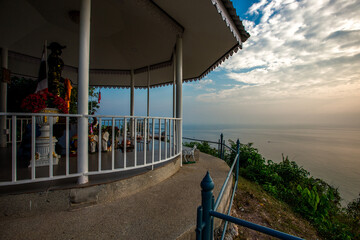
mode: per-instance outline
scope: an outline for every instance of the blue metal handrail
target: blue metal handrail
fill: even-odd
[[[229,221],[236,224],[255,230],[280,239],[291,240],[301,240],[301,238],[290,235],[276,230],[259,225],[236,218],[229,216],[231,208],[237,187],[238,183],[239,170],[240,154],[240,143],[238,138],[237,142],[237,146],[236,150],[224,144],[222,133],[220,142],[221,146],[221,156],[223,156],[223,145],[233,151],[236,152],[236,156],[231,167],[229,171],[226,179],[221,189],[216,202],[214,200],[213,190],[214,188],[214,183],[211,178],[208,171],[201,183],[202,204],[198,207],[197,212],[197,217],[196,238],[198,240],[202,239],[205,240],[213,240],[213,227],[214,217],[216,217],[225,220],[224,227],[221,239],[224,239],[227,227]],[[229,205],[227,212],[227,214],[223,214],[216,211],[219,206],[223,196],[226,187],[231,176],[235,166],[236,166],[235,177],[235,183]],[[190,139],[193,140],[198,140],[196,139]]]
[[[238,183],[238,177],[235,182],[235,183],[233,191],[229,205],[228,212],[227,210],[227,215],[230,215],[231,209],[231,208],[235,194],[237,189]],[[221,240],[223,240],[225,236],[228,223],[228,221],[225,221],[223,230]],[[214,211],[216,211],[215,208]],[[238,160],[237,162],[239,162]],[[237,165],[238,167],[238,164]]]
[[[240,143],[238,139],[237,142],[238,149],[236,150],[225,144],[223,140],[223,133],[222,135],[221,133],[219,142],[210,141],[201,139],[197,139],[193,138],[183,137],[183,139],[191,140],[195,141],[206,142],[216,144],[220,144],[220,158],[223,159],[223,146],[236,153],[238,153],[237,154],[234,159],[233,163],[229,171],[226,179],[220,191],[214,206],[214,210],[216,211],[223,197],[224,192],[229,180],[235,166],[238,162],[239,154],[239,149]],[[238,173],[236,176],[236,184],[237,183],[238,177]],[[239,167],[237,166],[237,168],[236,166],[237,172]],[[235,186],[236,189],[237,185],[237,184]]]
[[[233,149],[225,144],[225,141],[223,139],[223,134],[221,134],[220,137],[219,141],[217,142],[202,139],[190,138],[186,137],[182,137],[183,139],[196,141],[201,142],[205,142],[213,144],[217,144],[218,146],[218,156],[220,159],[224,159],[224,147],[228,147],[231,150],[236,152],[237,151]]]
[[[238,150],[234,149],[231,147],[225,144],[223,145],[228,148],[230,150],[236,153],[237,151]]]
[[[227,215],[214,211],[210,211],[209,214],[212,216],[240,225],[271,236],[281,239],[288,240],[302,240],[304,239],[298,237],[287,234],[273,229],[269,228],[256,224],[243,220]]]
[[[181,137],[184,139],[197,141],[202,142],[206,142],[215,144],[219,144],[219,142],[210,141],[201,139],[190,138],[186,137]]]
[[[214,210],[216,211],[222,199],[223,195],[224,192],[229,180],[231,175],[232,175],[232,172],[235,166],[238,162],[239,161],[235,160],[232,165],[228,173],[227,178],[226,178],[224,183],[221,189],[217,199],[214,206]],[[239,155],[237,154],[235,158],[236,159],[237,159]],[[236,179],[237,181],[237,176]]]
[[[220,135],[220,139],[219,142],[212,141],[201,139],[192,138],[186,137],[182,137],[183,139],[196,141],[201,142],[205,142],[215,144],[221,145],[228,148],[230,150],[236,153],[236,149],[233,148],[224,143],[221,136]],[[221,156],[220,158],[222,159]],[[221,151],[220,149],[219,151]]]

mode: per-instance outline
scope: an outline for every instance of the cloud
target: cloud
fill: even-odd
[[[259,14],[259,11],[267,4],[267,0],[262,0],[258,3],[253,4],[250,8],[249,8],[247,13],[250,14]]]
[[[280,124],[299,123],[351,124],[359,127],[360,111],[360,0],[337,1],[333,0],[262,0],[250,7],[247,12],[247,16],[243,23],[246,29],[251,35],[248,41],[244,43],[243,49],[223,63],[215,72],[210,73],[208,77],[211,81],[203,80],[192,85],[190,89],[196,89],[196,93],[184,99],[185,105],[192,106],[184,109],[184,120],[188,121],[210,123],[255,123],[267,124],[276,123]]]
[[[205,86],[206,85],[213,84],[213,80],[211,79],[205,79],[201,81],[199,85]]]
[[[214,85],[214,81],[211,79],[202,79],[204,80],[188,83],[187,85],[192,88],[195,89],[199,90],[212,91],[216,91],[214,90],[216,89],[207,87],[210,85]]]
[[[221,100],[231,102],[230,97],[239,100],[265,101],[277,99],[286,99],[291,97],[324,99],[329,98],[350,97],[360,99],[360,0],[339,1],[325,0],[308,0],[300,1],[290,0],[282,1],[278,0],[268,1],[264,0],[251,6],[247,13],[260,15],[262,20],[257,24],[248,20],[243,20],[244,25],[251,35],[250,39],[244,43],[244,48],[220,66],[227,76],[236,82],[232,89],[220,90],[198,96],[198,101],[217,101]]]

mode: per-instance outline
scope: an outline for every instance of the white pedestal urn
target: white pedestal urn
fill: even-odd
[[[39,126],[40,124],[40,130],[41,134],[40,136],[36,138],[35,153],[36,151],[35,157],[36,161],[35,162],[35,166],[48,166],[49,164],[50,156],[50,126],[49,121],[47,116],[38,116],[40,117],[36,117],[36,122]],[[53,143],[53,151],[51,154],[53,154],[53,164],[56,165],[58,164],[61,155],[57,155],[55,151],[55,146],[58,141],[57,140],[53,135],[52,145]],[[42,110],[38,113],[59,113],[59,110],[55,108],[46,108]],[[53,117],[53,124],[57,123],[59,118],[57,117]]]

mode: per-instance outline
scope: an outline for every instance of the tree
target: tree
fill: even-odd
[[[99,93],[97,92],[95,87],[89,87],[89,97],[88,108],[89,114],[96,113],[100,106],[98,102]],[[77,112],[77,106],[78,90],[76,85],[72,90],[71,93],[71,100],[69,113],[74,114],[78,113]]]

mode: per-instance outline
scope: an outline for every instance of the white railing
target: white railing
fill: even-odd
[[[17,137],[16,140],[18,143],[21,142],[22,142],[24,129],[28,124],[31,120],[30,116],[29,118],[17,118],[17,129],[19,129],[19,131],[16,137]],[[7,118],[6,124],[7,128],[5,129],[9,129],[7,136],[7,143],[11,143],[12,142],[12,138],[11,125],[12,120],[11,118]]]
[[[113,173],[147,167],[154,169],[155,165],[168,161],[179,155],[180,151],[177,136],[176,126],[181,123],[181,119],[174,118],[156,117],[100,115],[59,114],[41,113],[34,114],[26,113],[0,113],[0,116],[6,116],[10,118],[7,126],[11,134],[7,148],[0,148],[0,156],[2,160],[3,167],[0,178],[0,186],[35,182],[90,175]],[[77,120],[82,117],[89,118],[89,150],[88,163],[88,172],[84,173],[78,172],[77,165],[76,144]],[[47,123],[47,137],[43,137],[44,127],[39,128],[38,121],[45,118]],[[43,148],[39,146],[45,142],[47,146],[47,155]],[[54,135],[62,135],[57,141]],[[54,128],[61,133],[54,134]],[[42,135],[39,137],[39,129]],[[51,124],[58,121],[56,125]]]

